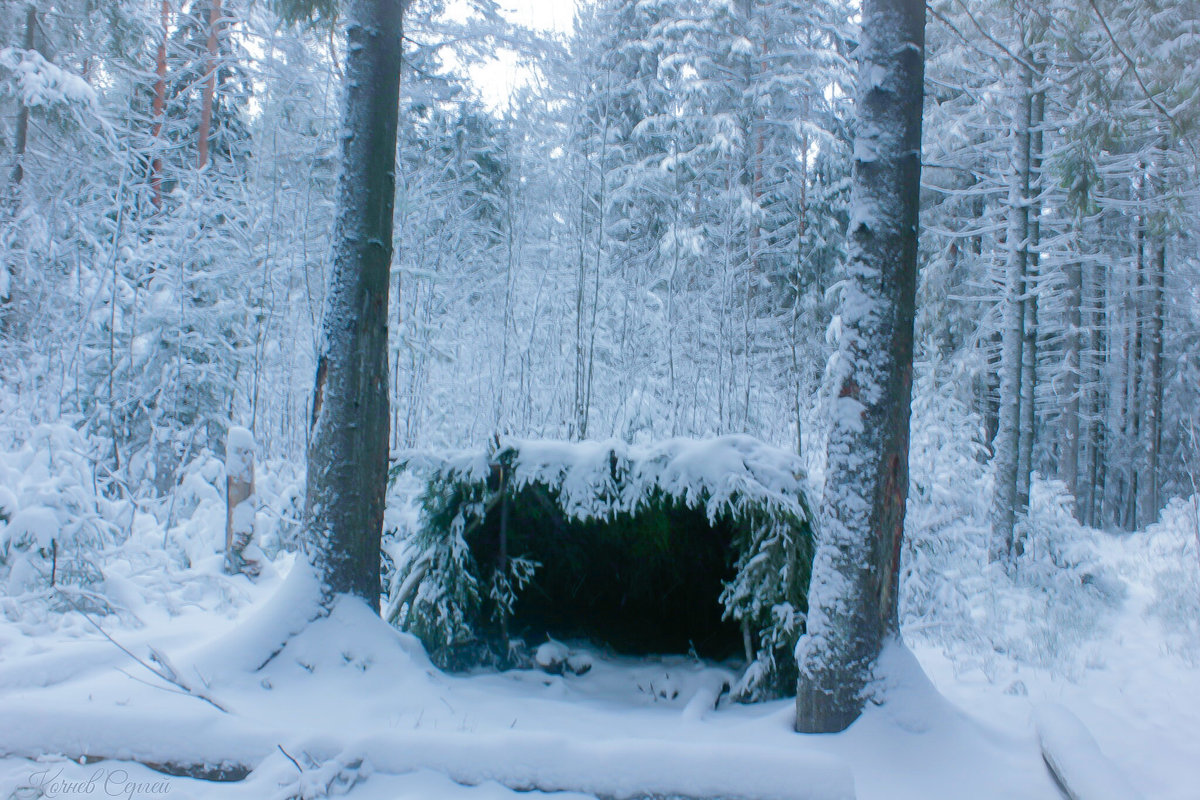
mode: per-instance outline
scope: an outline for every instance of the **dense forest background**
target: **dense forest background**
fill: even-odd
[[[820,482],[829,396],[822,379],[836,342],[849,208],[855,8],[838,0],[604,0],[580,5],[572,36],[518,28],[489,0],[455,4],[415,2],[406,21],[391,319],[392,447],[475,446],[498,433],[545,437],[646,439],[745,432],[801,453]],[[331,231],[338,144],[341,44],[333,18],[284,23],[270,4],[248,0],[59,0],[34,4],[5,0],[0,15],[0,413],[11,446],[37,423],[69,422],[98,493],[167,519],[178,511],[167,499],[197,461],[222,452],[229,425],[251,427],[264,459],[303,464]],[[1191,3],[1096,0],[1081,3],[935,0],[929,6],[914,452],[915,501],[951,486],[994,501],[979,513],[1011,531],[1040,486],[1085,524],[1128,531],[1155,521],[1169,498],[1195,494],[1200,426],[1200,193],[1200,8]],[[470,78],[494,69],[497,52],[522,62],[529,78],[501,108],[484,103]]]

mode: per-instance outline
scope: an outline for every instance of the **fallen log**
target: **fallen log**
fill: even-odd
[[[1053,703],[1040,706],[1035,713],[1035,723],[1043,758],[1053,778],[1069,800],[1138,800],[1143,796],[1102,752],[1094,739],[1080,720],[1065,707]]]

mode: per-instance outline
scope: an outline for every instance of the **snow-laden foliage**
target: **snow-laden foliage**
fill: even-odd
[[[1155,572],[1150,582],[1155,588],[1155,599],[1150,608],[1160,618],[1168,633],[1167,646],[1187,659],[1192,665],[1200,664],[1200,494],[1186,499],[1178,498],[1169,503],[1162,513],[1159,522],[1146,529],[1147,548],[1153,556],[1147,564],[1170,564],[1169,568]]]
[[[82,78],[48,61],[39,52],[9,47],[0,49],[0,74],[8,73],[12,82],[11,91],[25,107],[64,105],[92,110],[98,99],[96,91]]]
[[[167,497],[155,498],[147,493],[105,492],[98,476],[104,470],[104,440],[84,434],[66,422],[35,424],[28,429],[0,428],[0,616],[25,625],[87,627],[81,614],[118,616],[125,624],[137,625],[146,613],[178,614],[185,606],[199,604],[214,611],[230,613],[246,596],[236,580],[221,574],[226,516],[224,463],[204,450],[182,469],[179,483]],[[253,554],[258,560],[286,565],[295,546],[303,498],[302,477],[294,465],[278,462],[260,463],[256,486]]]
[[[129,502],[107,500],[95,492],[94,462],[89,457],[89,443],[66,423],[38,425],[23,444],[12,450],[0,450],[0,568],[6,595],[17,596],[53,583],[86,593],[104,578],[92,559],[92,555],[125,539],[133,522],[134,508]]]
[[[962,668],[978,667],[991,676],[998,662],[1011,661],[1074,670],[1083,665],[1082,645],[1103,622],[1103,614],[1122,597],[1122,583],[1100,565],[1096,548],[1102,533],[1082,526],[1073,518],[1072,500],[1061,483],[1035,477],[1028,515],[1019,523],[1017,538],[1020,555],[1008,566],[989,557],[991,530],[988,517],[992,478],[981,420],[958,394],[964,382],[957,377],[958,366],[922,364],[914,393],[910,491],[900,584],[902,632],[911,639],[943,646]]]
[[[710,525],[729,524],[734,529],[733,561],[720,598],[725,617],[745,624],[759,645],[739,693],[751,699],[787,688],[795,667],[778,660],[781,654],[789,655],[803,627],[812,550],[812,520],[801,459],[742,435],[706,440],[673,439],[650,445],[630,445],[617,441],[568,443],[501,438],[491,451],[408,451],[398,455],[395,475],[413,491],[412,474],[424,479],[418,516],[396,521],[386,549],[394,563],[386,617],[423,638],[435,660],[444,665],[459,663],[463,651],[479,642],[483,596],[490,595],[496,608],[511,609],[515,597],[541,566],[514,553],[503,573],[491,574],[471,555],[470,535],[506,496],[511,501],[532,486],[568,520],[613,522],[652,513],[673,503],[703,512]],[[403,502],[406,492],[393,492],[392,506]],[[479,652],[463,659],[481,661]]]
[[[502,438],[492,451],[401,452],[397,463],[420,473],[473,482],[487,481],[493,464],[511,454],[511,484],[515,489],[535,482],[552,488],[558,493],[561,509],[574,519],[604,518],[620,512],[635,513],[655,491],[683,499],[689,507],[703,508],[712,522],[722,514],[743,515],[757,507],[800,525],[810,520],[803,466],[798,457],[745,436],[727,436],[706,440],[673,439],[651,445],[631,445],[617,440],[577,442]]]

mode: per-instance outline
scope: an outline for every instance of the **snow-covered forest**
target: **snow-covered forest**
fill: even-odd
[[[1200,8],[1190,0],[555,0],[0,0],[0,798],[100,795],[107,780],[129,797],[502,798],[525,792],[571,798],[1194,797],[1200,782]],[[885,617],[855,694],[862,718],[834,737],[795,733],[796,696],[852,617],[845,563],[860,560],[859,502],[898,522],[869,611]],[[895,173],[918,211],[911,341],[876,319],[905,286],[883,241],[907,211],[886,180]],[[395,244],[373,274],[386,302],[353,339],[345,241],[381,254],[378,232]],[[328,573],[366,560],[369,601],[394,631],[357,605],[316,599],[304,562]],[[313,486],[312,480],[357,460],[387,468],[386,500]],[[395,75],[400,66],[392,190],[386,120],[354,106]],[[339,381],[350,355],[379,348],[371,398]],[[345,552],[319,533],[343,524],[382,527],[382,542]],[[885,492],[858,475],[906,451]],[[397,50],[369,64],[362,54],[392,36]],[[915,131],[878,94],[906,99]]]

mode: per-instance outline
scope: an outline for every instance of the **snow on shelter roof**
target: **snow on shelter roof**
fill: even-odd
[[[737,516],[752,509],[810,524],[806,475],[801,457],[744,435],[728,435],[706,439],[673,438],[646,445],[629,444],[618,440],[572,442],[501,437],[490,450],[398,451],[392,457],[398,467],[418,474],[471,482],[487,480],[495,463],[507,466],[513,489],[535,484],[547,486],[558,494],[558,504],[565,515],[579,520],[608,518],[620,512],[634,513],[658,493],[678,498],[691,508],[703,508],[711,523],[725,513]]]

